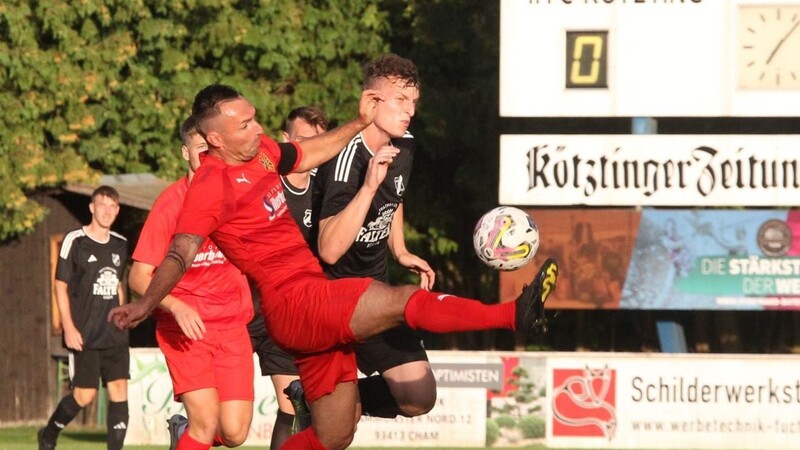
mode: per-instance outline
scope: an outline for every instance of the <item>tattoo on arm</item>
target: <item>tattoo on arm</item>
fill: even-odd
[[[186,265],[183,259],[179,253],[174,248],[170,249],[165,257],[165,260],[170,260],[175,263],[178,267],[181,273],[185,273],[187,269],[186,270]]]

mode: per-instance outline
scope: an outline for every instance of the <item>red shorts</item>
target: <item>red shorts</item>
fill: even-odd
[[[260,287],[262,298],[261,306],[270,335],[277,344],[292,353],[297,364],[307,400],[311,402],[332,392],[338,383],[357,380],[357,368],[353,346],[355,339],[349,325],[350,320],[360,297],[373,280],[368,278],[352,278],[329,280],[321,276],[306,276],[277,292],[265,286]]]
[[[173,393],[175,401],[180,401],[180,397],[183,393],[206,388],[216,388],[220,402],[235,400],[254,401],[254,375],[253,352],[246,326],[241,326],[236,328],[224,330],[207,330],[202,339],[196,341],[189,338],[180,331],[164,330],[156,329],[156,337],[160,348],[165,357],[173,384]]]

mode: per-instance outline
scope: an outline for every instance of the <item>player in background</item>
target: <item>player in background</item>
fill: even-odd
[[[252,302],[247,279],[225,256],[210,239],[205,239],[186,266],[186,274],[161,302],[154,312],[158,344],[165,357],[172,381],[175,400],[183,403],[188,417],[188,428],[184,417],[176,415],[169,419],[170,448],[182,450],[207,449],[213,445],[238,446],[247,438],[252,418],[254,395],[252,350],[246,326],[253,316]],[[169,186],[157,199],[142,229],[133,257],[134,261],[129,278],[130,288],[140,296],[146,292],[168,250],[186,194],[200,164],[199,155],[208,149],[205,139],[197,132],[197,120],[191,116],[181,126],[182,154],[188,165],[187,175]]]
[[[54,284],[57,303],[62,322],[64,346],[69,350],[69,369],[72,391],[61,400],[45,426],[38,431],[38,450],[51,450],[55,448],[59,434],[97,394],[98,380],[102,380],[107,389],[109,401],[107,413],[107,447],[111,450],[122,450],[129,420],[127,393],[130,360],[128,331],[120,331],[106,320],[109,310],[126,302],[121,281],[128,256],[128,244],[126,238],[110,229],[119,214],[119,193],[111,186],[99,186],[92,194],[89,208],[92,218],[89,224],[66,234],[60,251]]]
[[[278,411],[272,434],[270,449],[277,449],[298,429],[307,427],[311,419],[300,407],[300,417],[295,418],[293,404],[284,392],[292,381],[299,379],[299,371],[293,361],[293,357],[280,348],[269,338],[263,316],[260,311],[260,298],[256,287],[253,291],[255,318],[247,325],[253,349],[258,354],[262,376],[270,376],[278,403]],[[312,180],[311,171],[306,171],[286,174],[280,176],[288,207],[304,238],[309,243],[312,236],[311,207]],[[306,106],[293,109],[286,118],[282,134],[282,142],[302,142],[327,130],[329,121],[325,113],[317,107]]]
[[[337,157],[320,166],[317,177],[319,226],[318,253],[326,273],[330,278],[369,277],[388,283],[388,257],[390,253],[397,263],[420,276],[420,287],[429,291],[434,285],[435,273],[426,261],[408,251],[405,243],[403,198],[411,173],[415,142],[408,130],[420,95],[418,70],[411,60],[387,53],[364,65],[362,88],[380,91],[385,99],[378,105],[374,121],[350,141]],[[399,415],[410,417],[425,414],[433,408],[436,398],[436,383],[421,338],[405,324],[356,344],[358,368],[369,377],[358,379],[362,411],[365,415],[392,418]],[[368,183],[370,159],[390,151],[394,156],[381,183]]]
[[[264,135],[253,105],[230,86],[211,85],[198,92],[192,108],[209,147],[184,202],[170,248],[144,295],[134,302],[114,308],[107,317],[120,329],[139,325],[181,279],[206,238],[210,236],[232,262],[257,283],[262,298],[261,307],[270,335],[278,345],[294,355],[312,414],[312,426],[286,440],[282,449],[345,449],[352,441],[360,413],[354,344],[407,322],[410,328],[442,333],[506,328],[523,334],[537,331],[543,319],[542,305],[556,286],[558,267],[549,258],[514,302],[487,305],[477,300],[423,290],[415,286],[392,286],[366,277],[328,280],[288,212],[279,175],[309,170],[335,157],[347,143],[373,121],[378,103],[386,99],[376,90],[363,90],[357,118],[338,128],[302,142],[278,144]],[[365,183],[376,190],[395,154],[391,151],[370,161],[378,167],[375,178]]]

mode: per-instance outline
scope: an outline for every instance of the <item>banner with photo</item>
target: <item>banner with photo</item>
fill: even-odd
[[[743,210],[657,209],[526,209],[539,226],[541,241],[537,256],[532,263],[516,271],[500,273],[501,301],[515,299],[524,284],[529,283],[543,258],[552,257],[559,261],[561,270],[558,288],[547,307],[558,309],[671,309],[679,310],[708,309],[744,310],[800,309],[800,210]]]

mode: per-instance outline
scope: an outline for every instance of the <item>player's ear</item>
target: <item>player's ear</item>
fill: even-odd
[[[286,143],[291,141],[289,134],[285,131],[283,131],[282,134],[282,142]]]
[[[205,135],[206,140],[210,147],[214,147],[218,148],[222,147],[222,141],[221,136],[218,132],[214,131],[210,131]]]
[[[186,145],[182,145],[181,150],[183,159],[186,161],[189,161],[189,150],[187,146]]]

